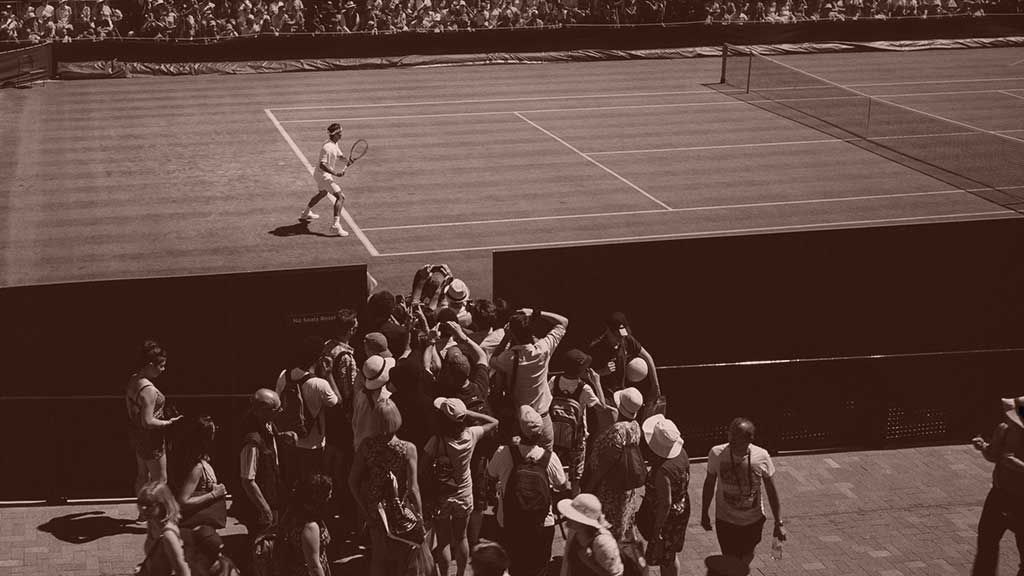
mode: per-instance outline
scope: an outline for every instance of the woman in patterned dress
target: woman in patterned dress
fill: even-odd
[[[648,543],[645,555],[648,565],[659,565],[661,576],[676,576],[678,572],[677,554],[683,550],[687,526],[690,514],[690,504],[688,496],[689,468],[688,456],[683,447],[683,440],[676,425],[662,415],[655,415],[644,421],[642,428],[646,443],[654,455],[652,466],[647,478],[643,503],[637,517],[637,524]]]
[[[642,394],[635,388],[628,388],[613,393],[613,402],[617,408],[618,420],[603,432],[594,442],[583,491],[596,495],[600,501],[605,517],[611,526],[610,531],[618,542],[636,542],[634,518],[640,506],[643,490],[639,488],[624,490],[607,481],[614,476],[608,473],[619,463],[623,453],[628,447],[640,445],[641,429],[635,419],[643,403]]]
[[[372,551],[371,556],[371,576],[389,576],[405,574],[408,566],[409,552],[408,548],[399,551],[397,546],[390,546],[385,527],[377,512],[378,504],[391,496],[392,485],[390,474],[394,475],[397,481],[400,497],[409,504],[417,515],[422,519],[422,504],[417,478],[417,452],[414,444],[395,437],[402,424],[401,414],[395,404],[388,399],[377,404],[371,414],[376,433],[364,440],[358,447],[349,477],[349,485],[363,518],[367,519],[370,531]]]
[[[331,538],[323,518],[332,492],[332,481],[327,475],[315,474],[301,481],[294,494],[293,501],[281,522],[281,530],[284,548],[284,560],[280,568],[283,572],[275,576],[330,576],[331,572],[327,552]]]

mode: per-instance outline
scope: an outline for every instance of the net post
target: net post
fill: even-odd
[[[729,46],[728,43],[723,43],[722,48],[721,76],[720,80],[720,84],[726,84],[726,70],[728,54],[728,50]]]
[[[867,115],[866,122],[864,138],[867,140],[870,140],[870,136],[871,116],[871,112],[873,97],[868,97]]]
[[[753,53],[752,49],[748,48],[747,56],[748,58],[748,64],[746,84],[746,88],[745,93],[750,94],[750,84],[752,71]]]

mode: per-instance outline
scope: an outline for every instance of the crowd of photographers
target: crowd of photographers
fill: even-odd
[[[124,392],[136,462],[139,520],[148,526],[141,572],[149,575],[236,574],[328,575],[341,541],[360,543],[367,551],[372,576],[456,574],[531,576],[551,573],[556,529],[562,534],[561,575],[634,576],[655,565],[664,576],[676,576],[690,518],[689,461],[679,429],[668,417],[654,360],[632,332],[626,315],[618,311],[605,319],[603,331],[583,349],[560,346],[571,320],[553,311],[513,307],[501,299],[471,299],[469,287],[442,265],[418,269],[410,296],[376,291],[361,311],[340,310],[331,326],[296,343],[287,363],[254,392],[239,429],[237,460],[213,462],[211,455],[219,426],[207,415],[175,416],[156,384],[172,356],[155,341],[146,341]],[[729,426],[729,442],[712,448],[701,499],[700,525],[717,533],[723,554],[708,559],[709,574],[746,574],[768,519],[763,494],[771,508],[775,540],[785,539],[771,457],[754,443],[754,423],[738,417]],[[223,477],[236,474],[242,490],[234,495],[229,512],[248,528],[249,549],[233,562],[224,555],[217,531],[226,525],[229,513]]]

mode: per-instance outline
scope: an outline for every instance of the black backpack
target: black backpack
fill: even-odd
[[[306,373],[296,381],[291,378],[291,370],[287,369],[285,373],[285,384],[280,395],[281,405],[281,411],[275,420],[280,432],[295,432],[299,438],[306,438],[318,423],[318,419],[313,415],[309,414],[305,406],[302,390],[302,385],[315,376],[310,373]]]
[[[575,392],[571,393],[562,391],[559,386],[560,376],[555,376],[552,380],[552,399],[549,409],[554,438],[553,446],[555,451],[563,461],[568,462],[568,456],[575,447],[580,435],[583,431],[584,420],[584,409],[580,400],[585,383],[580,382]]]
[[[552,502],[550,485],[547,470],[552,451],[545,449],[541,459],[535,461],[524,458],[518,446],[509,444],[508,449],[513,461],[513,468],[504,491],[504,519],[505,527],[514,526],[540,526],[550,512]]]
[[[619,462],[608,475],[608,485],[622,491],[635,489],[645,485],[647,477],[646,464],[638,444],[632,444],[624,447],[620,456]]]

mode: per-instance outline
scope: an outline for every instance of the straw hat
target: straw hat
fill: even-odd
[[[565,517],[578,523],[596,528],[608,527],[608,525],[603,516],[601,503],[596,496],[586,493],[581,493],[573,499],[564,499],[558,502],[557,507],[560,514]]]
[[[620,413],[625,417],[629,419],[634,419],[643,404],[643,397],[640,391],[635,388],[632,387],[614,392],[613,396],[613,400]]]
[[[683,451],[684,442],[676,425],[663,415],[657,414],[650,417],[641,425],[646,441],[652,452],[663,458],[672,459],[679,455]]]
[[[468,288],[463,281],[459,279],[454,279],[445,292],[445,295],[450,302],[461,303],[466,302],[469,298],[470,293]]]
[[[367,390],[376,390],[381,388],[389,382],[389,378],[390,370],[394,367],[396,363],[395,359],[390,357],[386,358],[379,355],[369,356],[364,363],[362,369],[363,374],[366,379],[364,385]]]

